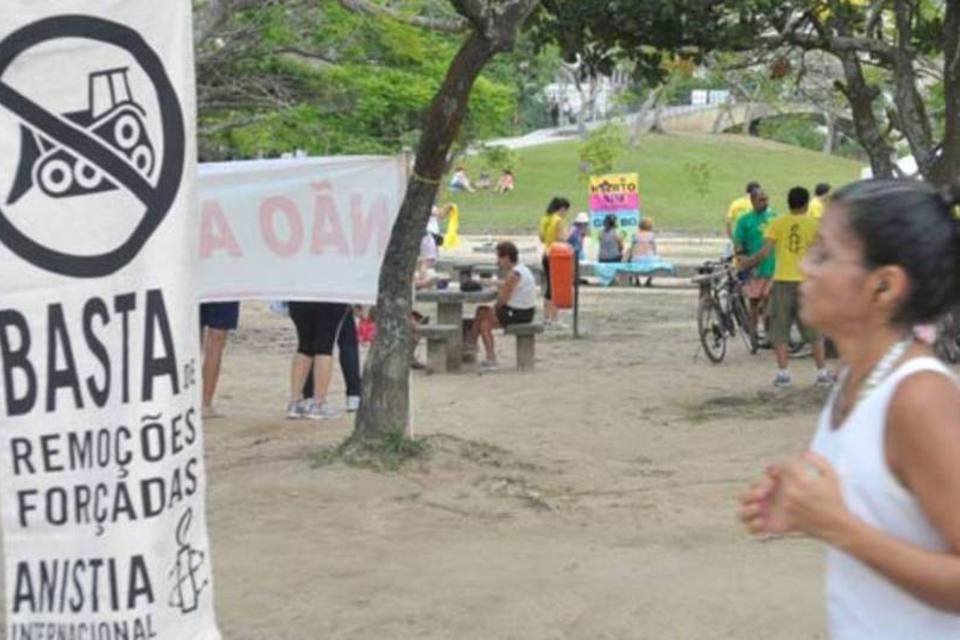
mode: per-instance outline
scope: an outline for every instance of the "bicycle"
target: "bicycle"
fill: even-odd
[[[756,354],[759,347],[758,338],[750,322],[750,317],[744,297],[740,280],[732,258],[726,258],[719,262],[709,261],[698,268],[698,275],[691,280],[700,287],[700,297],[697,314],[697,324],[701,344],[709,360],[716,365],[722,362],[726,354],[727,340],[739,334],[750,354]]]

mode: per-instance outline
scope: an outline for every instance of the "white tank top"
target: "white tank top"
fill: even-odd
[[[518,274],[519,281],[513,291],[510,299],[507,303],[509,307],[516,309],[531,309],[536,306],[535,283],[532,273],[526,265],[518,264],[513,268],[512,272]]]
[[[926,550],[939,552],[948,551],[948,544],[934,527],[916,498],[906,490],[888,467],[885,455],[885,433],[888,408],[897,386],[907,377],[919,372],[931,371],[941,373],[956,381],[956,377],[936,358],[923,357],[907,360],[858,404],[838,430],[831,429],[831,409],[839,390],[834,391],[821,415],[812,450],[829,459],[841,478],[846,507],[858,518],[889,534]],[[943,640],[960,638],[960,617],[936,609],[922,602],[855,558],[831,547],[827,559],[827,610],[830,635],[833,640]]]

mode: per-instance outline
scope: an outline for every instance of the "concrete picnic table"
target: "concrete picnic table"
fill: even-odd
[[[463,308],[465,304],[487,304],[496,300],[498,293],[495,288],[486,288],[480,291],[470,292],[464,292],[455,287],[446,289],[428,289],[415,291],[415,301],[419,303],[437,303],[437,324],[462,327],[463,317]],[[463,353],[462,331],[458,331],[448,345],[448,370],[456,372],[461,368]]]

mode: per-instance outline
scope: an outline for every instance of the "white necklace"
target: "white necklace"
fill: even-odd
[[[899,342],[894,344],[878,362],[867,377],[858,394],[857,401],[861,401],[889,375],[894,367],[903,356],[907,350],[914,342],[914,337],[912,335]]]
[[[891,346],[884,356],[880,359],[867,376],[858,393],[854,406],[862,401],[889,375],[914,341],[914,337],[912,334]],[[833,403],[833,425],[837,425],[838,412],[840,395],[839,391]],[[849,367],[844,373],[839,389],[843,389],[848,381],[850,372]],[[850,407],[846,414],[849,415],[854,408]]]

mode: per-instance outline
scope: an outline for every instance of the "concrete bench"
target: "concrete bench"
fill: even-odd
[[[427,365],[432,372],[446,372],[448,368],[448,344],[458,336],[462,329],[454,325],[422,325],[417,327],[417,336],[427,340]]]
[[[534,369],[535,354],[535,345],[536,335],[544,333],[544,326],[540,323],[530,323],[526,324],[520,324],[510,325],[504,329],[505,335],[511,335],[516,337],[517,355],[517,369],[523,371]]]

